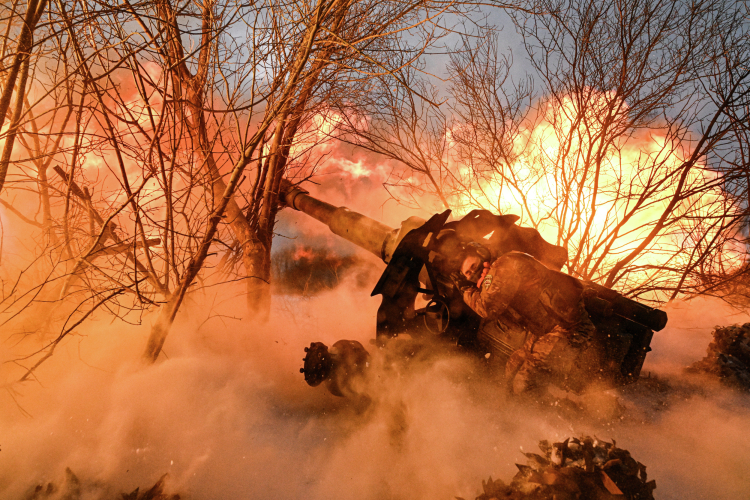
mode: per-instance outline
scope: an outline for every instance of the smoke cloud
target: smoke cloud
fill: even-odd
[[[315,340],[330,344],[343,337],[367,344],[373,334],[378,298],[372,298],[352,277],[337,288],[312,297],[294,296],[277,297],[273,320],[266,328],[231,318],[236,299],[211,298],[213,316],[207,317],[207,303],[191,302],[164,347],[168,357],[148,368],[135,364],[148,332],[145,327],[113,327],[103,320],[90,325],[39,369],[37,382],[24,386],[15,398],[28,416],[5,393],[0,440],[0,498],[20,498],[37,484],[61,483],[67,466],[80,478],[88,498],[107,498],[153,484],[168,472],[167,489],[192,499],[225,498],[474,498],[486,477],[510,479],[523,458],[519,448],[535,452],[538,440],[590,434],[615,441],[648,467],[649,476],[657,481],[656,497],[662,499],[742,498],[750,485],[746,471],[750,458],[744,437],[750,422],[750,398],[698,377],[686,378],[678,368],[703,356],[712,321],[735,321],[713,303],[675,304],[670,309],[670,327],[658,333],[645,370],[670,384],[670,389],[625,390],[619,397],[626,410],[618,414],[614,392],[583,399],[592,411],[586,416],[567,416],[556,409],[531,406],[507,399],[498,384],[469,357],[418,355],[413,362],[400,362],[369,346],[377,376],[372,404],[365,409],[305,384],[299,372],[304,346]]]
[[[152,485],[167,472],[166,490],[190,499],[237,498],[398,499],[475,498],[488,476],[509,480],[516,473],[515,463],[525,461],[520,450],[535,451],[539,439],[562,440],[570,436],[594,435],[630,450],[657,483],[656,499],[743,499],[750,488],[750,449],[743,443],[750,424],[750,396],[726,389],[710,378],[682,373],[685,366],[704,357],[713,326],[747,321],[717,300],[669,304],[669,327],[655,335],[643,372],[644,380],[635,387],[577,398],[589,410],[583,415],[508,399],[499,383],[472,358],[420,353],[409,362],[371,347],[379,298],[369,296],[383,265],[378,259],[334,236],[321,224],[311,224],[304,216],[285,209],[280,218],[274,258],[288,278],[274,298],[274,310],[268,326],[238,319],[245,305],[241,290],[227,286],[208,288],[218,295],[191,295],[181,310],[158,364],[146,367],[138,363],[153,317],[146,316],[141,326],[124,326],[103,314],[78,328],[36,372],[36,379],[21,386],[9,384],[23,372],[12,360],[45,340],[34,333],[23,338],[1,333],[0,376],[6,390],[0,393],[0,498],[20,499],[39,484],[63,485],[67,467],[81,480],[82,499],[104,499]],[[330,345],[340,339],[358,340],[373,354],[373,403],[366,409],[329,394],[323,387],[309,388],[300,373],[304,347],[317,340]],[[338,182],[311,188],[312,193],[336,205],[348,205],[357,198],[356,210],[394,227],[408,215],[423,215],[373,195],[387,169],[370,169],[369,177],[359,176],[354,156],[348,164],[322,172]],[[321,285],[299,291],[300,276],[315,278]],[[5,255],[10,258],[24,249],[7,239]]]

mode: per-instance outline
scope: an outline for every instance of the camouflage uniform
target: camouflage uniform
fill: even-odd
[[[495,259],[479,286],[465,291],[463,297],[466,304],[485,320],[499,320],[507,313],[512,313],[529,333],[522,348],[514,351],[505,365],[505,377],[514,393],[522,393],[543,388],[553,380],[557,386],[577,390],[578,380],[570,376],[582,363],[582,355],[591,342],[595,328],[584,308],[582,298],[582,287],[578,281],[568,275],[549,269],[528,254],[517,252],[510,252]],[[591,366],[591,360],[587,360],[585,364]]]

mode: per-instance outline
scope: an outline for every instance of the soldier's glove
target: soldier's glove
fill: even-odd
[[[469,280],[459,271],[454,271],[450,276],[454,284],[458,290],[462,293],[473,289],[477,289],[476,283]]]

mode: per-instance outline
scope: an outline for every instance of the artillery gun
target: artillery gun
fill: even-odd
[[[427,220],[412,216],[394,229],[345,207],[336,207],[309,195],[308,191],[284,181],[280,198],[283,205],[304,213],[327,225],[332,232],[382,259],[386,267],[371,294],[383,296],[377,314],[374,344],[382,348],[397,336],[407,334],[413,338],[449,343],[476,354],[492,365],[502,367],[514,351],[522,347],[528,333],[511,308],[500,320],[484,321],[464,303],[462,294],[454,285],[450,273],[460,265],[459,256],[467,243],[479,242],[490,248],[495,257],[511,251],[527,253],[556,273],[558,280],[574,280],[582,292],[586,309],[596,328],[596,335],[591,344],[592,353],[599,361],[594,368],[581,367],[561,388],[579,393],[593,386],[604,389],[632,383],[638,379],[654,332],[664,328],[667,321],[666,313],[625,297],[614,290],[559,272],[567,259],[567,250],[545,241],[535,229],[518,226],[516,215],[497,215],[485,210],[474,210],[459,220],[449,221],[450,209]],[[302,371],[309,386],[316,386],[324,382],[332,394],[341,396],[353,393],[351,380],[365,373],[369,354],[358,341],[341,340],[329,349],[324,343],[314,342],[307,348]],[[423,307],[416,307],[421,293]]]

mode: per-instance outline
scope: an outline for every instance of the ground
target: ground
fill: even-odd
[[[90,498],[119,498],[119,494],[149,489],[165,474],[164,492],[190,499],[226,498],[449,499],[457,496],[471,499],[483,494],[482,482],[491,476],[509,483],[526,459],[522,452],[537,452],[538,441],[561,442],[570,437],[593,436],[627,450],[648,469],[648,479],[656,481],[655,499],[741,499],[750,486],[746,471],[750,456],[744,437],[750,424],[750,395],[725,387],[707,374],[685,374],[683,368],[705,356],[712,326],[743,321],[711,303],[699,311],[695,305],[669,305],[670,325],[656,336],[640,384],[627,390],[594,394],[574,402],[587,408],[585,414],[552,405],[528,405],[510,399],[467,358],[430,358],[405,370],[384,364],[378,367],[383,386],[368,409],[357,408],[321,388],[308,388],[299,372],[304,347],[313,339],[331,344],[339,339],[369,340],[378,298],[362,300],[361,290],[345,286],[310,298],[292,297],[277,301],[273,322],[264,328],[219,316],[204,323],[206,310],[191,302],[166,344],[166,356],[146,369],[136,361],[149,330],[141,327],[119,328],[102,321],[81,332],[89,335],[68,343],[38,373],[38,381],[21,387],[15,396],[26,415],[7,397],[0,411],[0,498],[21,498],[40,484],[64,484],[67,467],[87,489]]]

